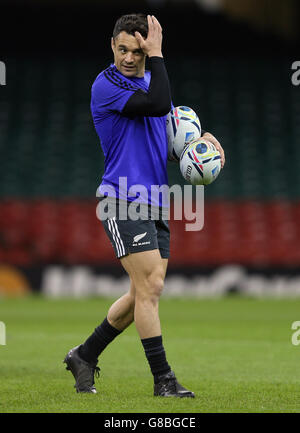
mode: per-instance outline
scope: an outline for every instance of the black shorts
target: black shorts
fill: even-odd
[[[132,253],[159,249],[162,258],[169,258],[170,242],[170,234],[168,220],[161,213],[154,218],[156,219],[151,219],[150,207],[147,220],[145,217],[135,220],[129,218],[125,219],[121,218],[119,212],[119,203],[117,199],[116,204],[116,211],[108,215],[97,209],[97,216],[101,221],[113,247],[117,258],[120,258]]]

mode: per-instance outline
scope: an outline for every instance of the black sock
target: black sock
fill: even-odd
[[[93,333],[84,343],[80,348],[79,351],[80,356],[87,362],[97,362],[97,358],[110,342],[123,331],[118,330],[109,324],[109,323],[106,317],[103,322],[96,328]]]
[[[150,366],[151,371],[154,377],[154,382],[157,383],[159,375],[167,373],[172,370],[171,369],[167,361],[165,351],[162,342],[162,336],[152,337],[153,338],[142,339],[141,341],[143,345],[148,362]]]

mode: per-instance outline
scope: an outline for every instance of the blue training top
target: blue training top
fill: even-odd
[[[129,118],[122,115],[122,111],[129,98],[139,89],[148,91],[151,75],[150,71],[145,71],[144,77],[125,77],[113,64],[98,75],[92,87],[91,98],[91,110],[95,127],[105,156],[105,171],[100,185],[97,191],[97,195],[101,194],[111,196],[130,201],[152,204],[156,206],[166,205],[162,201],[161,194],[157,194],[158,188],[164,185],[168,185],[167,164],[168,147],[166,129],[166,116],[158,117],[146,117],[140,116]],[[153,193],[151,203],[151,188],[152,184],[156,193]]]

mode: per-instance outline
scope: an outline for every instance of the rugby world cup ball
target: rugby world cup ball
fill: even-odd
[[[185,106],[179,106],[174,108],[168,113],[166,122],[168,145],[168,160],[179,162],[181,154],[186,145],[187,145],[194,140],[201,137],[201,126],[200,121],[197,115],[194,110],[189,107]]]
[[[180,158],[180,170],[184,178],[193,185],[210,185],[218,176],[221,169],[221,157],[219,152],[212,143],[205,139],[201,138],[187,145],[183,151]]]

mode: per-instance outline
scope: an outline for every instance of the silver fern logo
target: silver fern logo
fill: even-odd
[[[0,85],[2,86],[6,85],[6,66],[4,62],[0,61]]]
[[[135,244],[137,242],[138,242],[143,238],[146,236],[147,232],[140,234],[135,236],[133,240]]]

